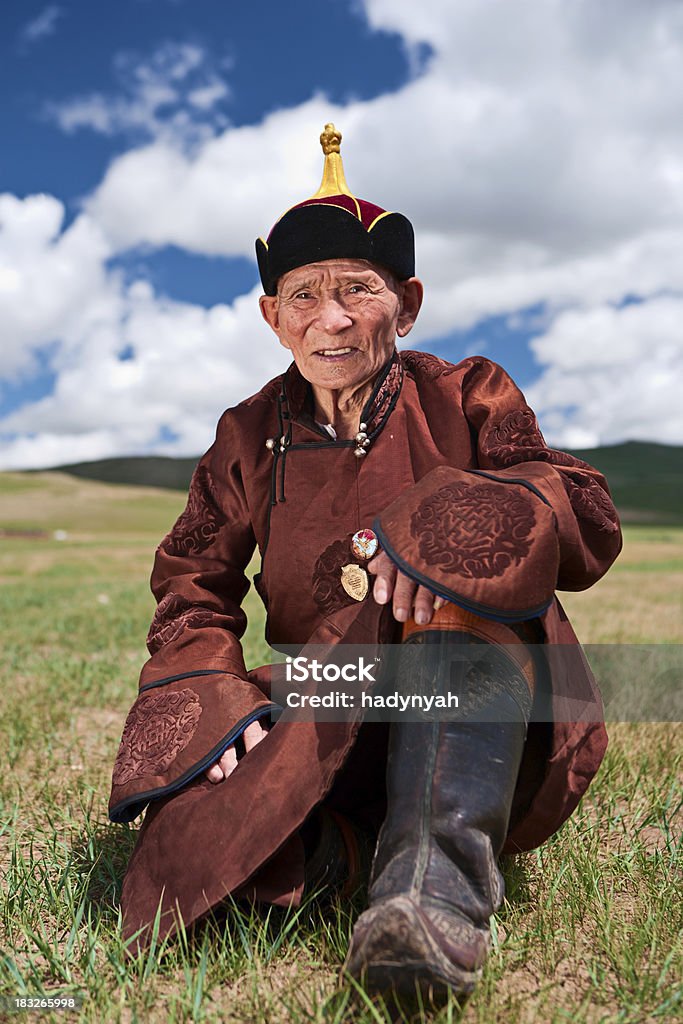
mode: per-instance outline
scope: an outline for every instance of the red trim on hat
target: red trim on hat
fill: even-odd
[[[292,207],[294,209],[315,205],[328,205],[335,206],[345,209],[359,220],[368,231],[376,219],[387,211],[373,203],[347,195],[341,194],[334,196],[328,196],[308,199]]]

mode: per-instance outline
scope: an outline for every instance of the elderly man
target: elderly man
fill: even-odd
[[[489,945],[489,920],[503,899],[499,853],[533,848],[554,832],[571,813],[599,765],[607,742],[592,678],[554,591],[588,587],[604,573],[620,550],[619,524],[602,476],[584,462],[547,447],[523,395],[499,366],[478,356],[453,365],[426,353],[396,351],[395,340],[410,332],[422,303],[422,285],[414,275],[413,231],[407,218],[355,197],[346,184],[339,154],[340,134],[329,124],[321,137],[326,163],[319,192],[288,211],[257,246],[264,318],[294,360],[288,371],[221,417],[215,442],[194,472],[186,509],[158,549],[151,585],[159,604],[148,637],[149,654],[114,767],[110,817],[128,822],[149,805],[123,885],[124,932],[144,947],[160,904],[160,934],[197,920],[230,894],[290,906],[322,884],[348,891],[357,880],[364,850],[376,842],[367,907],[357,922],[346,967],[375,990],[421,991],[433,998],[472,990]],[[435,685],[454,680],[463,705],[458,719],[370,723],[353,714],[334,721],[295,721],[285,712],[268,732],[273,708],[268,669],[246,670],[242,655],[244,571],[258,544],[262,568],[254,582],[267,610],[267,638],[272,645],[421,644],[421,670]]]

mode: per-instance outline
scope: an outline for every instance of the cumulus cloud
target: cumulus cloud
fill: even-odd
[[[253,258],[255,236],[267,233],[275,219],[309,188],[314,193],[320,178],[321,159],[316,140],[325,121],[337,116],[344,121],[346,133],[351,137],[352,109],[334,108],[320,96],[295,108],[276,112],[259,125],[235,128],[207,141],[193,154],[186,153],[169,138],[126,153],[112,163],[101,185],[85,205],[91,215],[101,225],[118,251],[147,242],[158,245],[176,244],[192,252]]]
[[[160,297],[145,280],[126,285],[121,275],[106,270],[108,252],[94,223],[84,215],[66,231],[57,235],[64,211],[55,199],[34,196],[24,201],[0,196],[0,220],[7,225],[0,241],[14,240],[13,252],[23,256],[10,267],[0,261],[0,314],[9,344],[1,350],[0,376],[10,380],[30,371],[33,351],[48,337],[57,341],[50,363],[58,378],[53,393],[0,419],[1,468],[37,467],[128,452],[163,452],[167,454],[196,454],[210,443],[217,418],[225,408],[238,402],[288,365],[289,357],[260,318],[256,291],[235,300],[232,305],[218,304],[209,309]],[[90,275],[80,277],[78,271],[88,266]]]
[[[106,272],[105,262],[112,251],[99,226],[89,217],[81,217],[65,231],[61,230],[64,217],[64,205],[53,197],[45,195],[31,196],[23,200],[9,194],[0,195],[0,319],[3,325],[3,341],[0,347],[0,377],[11,379],[31,371],[36,351],[55,340],[68,347],[70,339],[87,336],[100,316],[117,303],[116,277]]]
[[[194,455],[208,447],[219,416],[226,407],[236,404],[255,390],[254,380],[263,382],[286,368],[290,359],[260,320],[256,295],[243,296],[231,306],[217,305],[210,310],[157,297],[146,283],[138,282],[120,296],[119,314],[101,322],[87,344],[71,344],[69,354],[59,359],[59,376],[54,393],[0,420],[0,434],[19,436],[7,442],[3,456],[4,467],[37,466],[103,457],[118,452],[150,452],[178,455]],[[119,358],[125,348],[132,353],[128,359]]]
[[[165,241],[215,250],[217,243],[201,212],[202,192],[208,185],[212,200],[221,184],[220,218],[270,222],[308,187],[317,187],[318,154],[311,142],[325,113],[338,118],[345,133],[344,150],[351,184],[358,192],[410,213],[423,235],[431,232],[447,242],[472,239],[462,252],[477,270],[495,249],[499,261],[514,257],[522,245],[538,261],[575,256],[668,224],[682,213],[683,142],[675,98],[683,91],[683,11],[656,3],[644,14],[640,4],[609,5],[601,17],[587,0],[571,4],[533,0],[522,8],[499,0],[464,0],[458,5],[430,0],[419,6],[368,1],[368,11],[376,27],[397,28],[411,41],[428,40],[436,50],[426,73],[396,93],[334,109],[322,98],[271,114],[259,125],[229,130],[180,161],[159,145],[132,152],[113,164],[93,198],[93,206],[107,226],[117,225],[117,245],[134,244],[148,225],[137,216],[120,217],[138,179],[154,232],[161,208],[168,212],[168,190],[152,191],[166,165],[187,206],[200,208],[194,235],[188,238],[187,225],[168,215]],[[221,252],[250,252],[250,243],[239,230],[224,234]],[[609,10],[620,26],[608,37]]]
[[[564,312],[555,319],[548,331],[531,341],[532,349],[545,370],[526,394],[556,444],[568,447],[591,447],[601,443],[616,443],[625,437],[646,440],[654,437],[663,442],[680,443],[683,438],[683,406],[679,400],[683,376],[683,347],[681,340],[683,297],[661,296],[642,303],[630,303],[619,308],[607,305]]]
[[[416,226],[419,270],[427,285],[427,300],[413,338],[423,345],[496,314],[513,318],[528,307],[539,308],[542,325],[531,346],[541,374],[528,393],[550,441],[571,446],[640,437],[683,442],[683,429],[673,382],[681,378],[676,325],[683,300],[683,145],[677,99],[683,91],[683,7],[672,0],[604,0],[531,0],[520,6],[501,0],[422,0],[363,0],[371,27],[400,33],[411,53],[428,44],[433,54],[422,72],[395,93],[333,107],[322,95],[267,115],[259,124],[218,129],[214,116],[226,94],[197,48],[168,48],[154,59],[130,63],[132,91],[118,99],[89,97],[58,111],[65,131],[84,124],[107,133],[138,126],[149,141],[115,158],[74,225],[61,233],[59,204],[47,197],[22,202],[9,197],[0,212],[9,226],[0,286],[7,303],[10,340],[2,354],[4,373],[25,372],[37,347],[58,339],[56,394],[14,414],[0,430],[37,435],[10,443],[11,462],[52,460],[61,436],[80,458],[156,447],[162,426],[180,433],[173,450],[200,450],[210,442],[216,412],[274,374],[285,361],[256,321],[255,294],[209,311],[160,298],[140,282],[131,292],[107,266],[108,256],[141,245],[177,245],[191,252],[253,258],[253,241],[291,204],[316,190],[321,168],[316,139],[322,124],[332,119],[343,129],[347,176],[356,193],[408,214]],[[38,278],[54,282],[33,309]],[[188,148],[186,125],[201,126]],[[131,361],[117,358],[127,344],[136,353]]]
[[[227,125],[227,117],[219,105],[231,96],[229,86],[204,48],[195,44],[166,41],[147,58],[131,52],[118,53],[114,61],[114,69],[121,88],[118,94],[89,93],[46,106],[46,115],[68,134],[87,128],[104,135],[129,134],[157,139],[170,138],[174,144],[193,142],[212,136],[216,130]]]

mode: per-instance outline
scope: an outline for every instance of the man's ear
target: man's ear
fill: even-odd
[[[401,305],[397,321],[397,333],[399,337],[404,337],[410,332],[416,320],[423,301],[424,290],[422,282],[417,277],[412,277],[400,283],[401,291]]]
[[[262,295],[259,299],[260,310],[264,320],[279,337],[279,301],[277,296]]]

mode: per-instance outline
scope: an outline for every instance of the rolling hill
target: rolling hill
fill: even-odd
[[[630,441],[622,444],[571,452],[600,470],[607,477],[613,497],[624,522],[652,523],[658,525],[675,525],[683,523],[683,447],[665,445],[649,442]],[[150,486],[175,490],[186,490],[197,459],[193,458],[179,459],[152,456],[104,459],[97,461],[59,466],[54,469],[81,478],[121,484]]]

